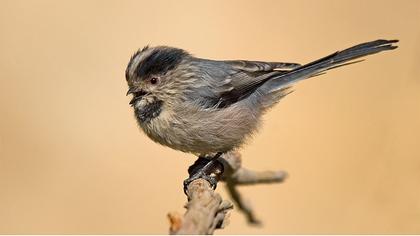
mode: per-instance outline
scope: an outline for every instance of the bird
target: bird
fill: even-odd
[[[136,51],[130,59],[125,72],[125,76],[128,87],[127,95],[133,95],[129,104],[133,107],[135,117],[139,126],[150,139],[170,148],[202,157],[206,157],[209,161],[202,169],[197,171],[184,182],[184,186],[195,179],[202,177],[208,179],[215,188],[217,182],[206,174],[206,170],[223,154],[233,150],[237,150],[245,144],[261,126],[261,117],[284,97],[292,92],[292,86],[300,81],[323,74],[329,70],[363,61],[357,59],[384,51],[396,49],[398,40],[390,40],[381,39],[359,44],[339,51],[306,64],[286,62],[274,62],[239,60],[213,60],[196,57],[185,50],[178,48],[166,46],[145,47]]]

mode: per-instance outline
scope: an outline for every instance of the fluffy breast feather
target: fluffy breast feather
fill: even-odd
[[[164,105],[159,116],[146,123],[140,123],[140,126],[149,137],[156,142],[180,151],[198,154],[208,154],[218,152],[225,152],[240,147],[257,129],[259,124],[260,112],[250,107],[249,104],[239,103],[224,109],[207,109],[203,110],[196,107],[183,105],[176,107],[168,107]]]

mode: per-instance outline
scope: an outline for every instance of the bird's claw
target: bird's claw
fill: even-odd
[[[184,187],[184,192],[187,196],[188,185],[195,180],[202,178],[203,179],[209,182],[211,187],[213,190],[216,189],[217,185],[217,181],[216,177],[209,175],[208,175],[201,171],[199,171],[187,179],[185,179],[183,183]]]

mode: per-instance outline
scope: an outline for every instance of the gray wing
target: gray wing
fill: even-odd
[[[271,62],[253,61],[239,60],[217,61],[212,60],[198,59],[200,61],[196,64],[204,73],[204,79],[207,85],[198,93],[199,97],[200,105],[206,108],[221,108],[226,107],[250,95],[268,79],[274,76],[278,76],[287,72],[300,66],[298,63],[280,62]]]
[[[257,61],[235,60],[225,60],[227,61],[222,61],[225,63],[240,71],[244,71],[253,73],[254,72],[269,72],[274,70],[283,69],[293,69],[298,67],[302,65],[297,63],[283,62],[267,62]]]
[[[354,60],[362,57],[397,48],[394,44],[399,40],[384,40],[382,39],[360,44],[332,54],[302,66],[294,63],[281,63],[269,62],[247,61],[213,61],[213,64],[205,69],[208,75],[209,86],[208,92],[212,107],[221,108],[226,107],[245,98],[254,93],[264,96],[284,89],[301,80],[316,76],[324,73],[329,70],[343,66],[359,62]]]

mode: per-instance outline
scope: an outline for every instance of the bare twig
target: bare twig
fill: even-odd
[[[170,214],[169,217],[171,222],[170,233],[173,234],[212,234],[216,228],[220,228],[224,226],[224,222],[227,211],[233,207],[231,203],[223,201],[219,194],[215,193],[208,181],[202,179],[198,179],[193,181],[188,185],[187,194],[189,200],[186,206],[187,211],[182,219],[174,214]]]
[[[256,217],[254,212],[251,206],[250,202],[243,198],[239,191],[238,192],[237,186],[242,185],[248,185],[266,183],[276,183],[283,182],[287,176],[287,173],[283,171],[266,171],[258,172],[249,170],[242,167],[241,155],[237,152],[231,152],[223,156],[223,163],[225,167],[225,171],[222,177],[226,184],[227,190],[232,199],[239,210],[243,212],[247,219],[248,223],[255,225],[260,225],[261,221]]]
[[[283,171],[263,171],[259,172],[253,171],[243,168],[242,168],[238,170],[233,174],[233,175],[226,179],[226,182],[229,182],[235,185],[251,185],[255,184],[272,183],[278,183],[284,181],[287,176],[287,173]]]
[[[227,224],[228,211],[234,206],[228,201],[223,201],[219,194],[215,193],[207,180],[201,178],[191,182],[187,187],[188,202],[186,206],[187,210],[184,216],[174,213],[167,214],[170,221],[170,234],[212,234],[215,229],[222,228]],[[228,152],[218,159],[223,165],[224,171],[220,179],[226,183],[227,190],[238,209],[244,213],[249,224],[260,224],[260,222],[256,217],[250,203],[243,198],[237,188],[237,186],[244,185],[248,185],[266,183],[276,183],[283,182],[287,176],[287,173],[283,171],[268,171],[256,172],[241,167],[241,155],[237,152]],[[216,175],[220,173],[220,169],[213,170]]]

